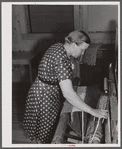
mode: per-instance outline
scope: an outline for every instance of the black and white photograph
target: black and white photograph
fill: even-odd
[[[2,16],[2,147],[87,147],[120,147],[121,142],[120,135],[121,132],[120,127],[120,103],[121,105],[120,96],[120,2],[115,1],[109,2],[102,1],[96,2],[72,2],[60,2],[2,2],[1,8]]]

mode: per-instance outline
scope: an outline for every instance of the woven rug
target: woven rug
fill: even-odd
[[[86,64],[92,66],[96,65],[97,52],[98,50],[102,45],[101,43],[97,44],[91,44],[87,50],[85,52],[81,63]]]
[[[93,86],[86,86],[88,87],[84,86],[78,87],[77,92],[85,102],[86,103],[93,108],[96,108],[97,103],[102,92],[100,89],[100,86],[99,85],[95,85]],[[61,114],[65,113],[69,113],[67,112],[71,113],[71,122],[69,124],[70,126],[75,132],[78,136],[82,136],[81,135],[82,122],[80,121],[82,118],[82,114],[78,109],[73,107],[71,104],[66,101],[64,104],[64,106],[62,110]],[[90,114],[84,113],[85,115],[85,131],[87,127],[87,125],[91,116]]]

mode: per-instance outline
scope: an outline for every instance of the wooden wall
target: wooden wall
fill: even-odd
[[[30,51],[34,50],[35,46],[37,42],[37,39],[29,40],[23,40],[23,36],[21,35],[25,34],[23,35],[27,34],[26,35],[30,32],[30,29],[28,21],[28,15],[27,6],[17,5],[13,5],[12,10],[12,37],[13,41],[12,39],[12,51]]]
[[[116,5],[106,5],[108,6],[102,5],[79,5],[81,6],[76,6],[74,7],[75,23],[75,29],[79,29],[80,28],[82,29],[89,34],[90,37],[92,42],[95,43],[97,43],[110,44],[115,42],[115,31],[118,24],[118,6]]]
[[[103,6],[105,5],[100,6],[84,5],[75,5],[74,8],[74,28],[77,29],[82,29],[88,33],[93,43],[114,43],[115,41],[115,35],[116,25],[118,21],[117,19],[118,17],[118,10],[116,5],[108,6]],[[28,9],[26,5],[14,5],[12,9],[13,13],[12,32],[13,30],[13,46],[12,50],[15,51],[20,51],[18,50],[25,51],[29,51],[34,50],[36,44],[39,39],[48,39],[57,38],[60,34],[60,38],[62,38],[66,35],[65,33],[55,34],[52,33],[48,34],[32,34],[30,33],[30,29],[28,17]]]
[[[92,43],[101,43],[110,44],[115,42],[115,24],[116,26],[118,19],[117,21],[118,13],[117,15],[118,10],[116,5],[108,6],[102,6],[82,5],[74,5],[74,29],[82,29],[88,33],[91,38]],[[30,28],[28,16],[29,16],[28,11],[28,7],[25,5],[13,5],[12,12],[13,19],[12,26],[12,34],[13,32],[12,41],[12,51],[31,51],[36,49],[36,47],[40,41],[47,40],[49,41],[51,39],[55,40],[55,39],[60,41],[62,39],[68,34],[64,33],[55,33],[57,34],[51,33],[46,33],[31,34],[30,32]],[[12,72],[13,81],[17,82],[18,81],[29,81],[27,77],[23,77],[29,75],[25,72],[27,71],[27,67],[25,66],[13,66],[13,74]],[[79,71],[78,69],[75,71]],[[60,39],[57,38],[60,37]]]

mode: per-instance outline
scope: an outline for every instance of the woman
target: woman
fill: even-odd
[[[61,101],[60,96],[60,88],[62,92],[65,99],[75,107],[92,115],[96,117],[103,118],[107,118],[107,111],[98,109],[94,109],[89,106],[85,103],[82,100],[73,89],[72,82],[72,69],[71,65],[70,56],[72,56],[76,58],[82,54],[84,54],[85,50],[89,47],[90,43],[90,40],[88,36],[85,32],[80,30],[77,30],[72,32],[66,37],[65,38],[65,42],[64,44],[60,43],[57,43],[53,45],[47,50],[42,59],[39,65],[38,70],[38,74],[28,93],[28,96],[26,102],[26,106],[24,120],[24,128],[28,133],[31,140],[32,140],[36,139],[37,143],[51,143],[55,130],[56,126],[56,123],[59,116],[63,101]]]

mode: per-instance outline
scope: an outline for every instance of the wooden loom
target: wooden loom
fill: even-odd
[[[109,112],[109,116],[107,120],[102,119],[98,119],[94,117],[91,116],[90,120],[86,129],[86,133],[85,130],[86,122],[84,121],[87,117],[85,112],[80,112],[80,118],[79,116],[81,123],[81,132],[82,132],[81,136],[73,135],[66,132],[68,126],[69,128],[69,122],[71,119],[71,113],[65,113],[61,114],[59,122],[54,136],[52,142],[52,144],[74,144],[74,142],[68,142],[67,139],[70,138],[77,140],[79,140],[79,144],[89,144],[93,143],[95,144],[106,143],[104,144],[118,143],[118,117],[117,115],[118,111],[117,92],[116,86],[117,86],[114,73],[113,74],[113,69],[112,64],[110,64],[109,69],[109,78],[104,78],[104,93],[102,93],[99,99],[97,104],[97,108],[103,109],[107,109]],[[78,89],[76,86],[76,90]]]
[[[76,140],[79,140],[79,144],[92,144],[90,143],[98,144],[102,143],[107,144],[117,144],[118,142],[118,57],[118,39],[117,41],[118,33],[117,35],[118,32],[116,28],[116,32],[115,55],[115,59],[113,63],[110,63],[109,68],[109,74],[108,78],[104,78],[104,93],[102,93],[99,99],[97,104],[97,108],[103,109],[107,109],[109,115],[107,120],[102,119],[98,119],[94,117],[91,117],[87,127],[86,129],[86,124],[85,120],[87,117],[86,113],[84,112],[80,112],[79,116],[80,120],[80,124],[82,124],[81,129],[81,136],[75,136],[67,133],[66,131],[68,126],[69,126],[69,122],[71,118],[69,113],[65,113],[61,114],[59,122],[54,136],[52,142],[52,144],[64,144],[68,143],[75,144],[72,142],[68,142],[67,139],[68,138],[72,138]],[[77,91],[77,87],[75,85],[75,91]]]
[[[83,144],[85,143],[89,144],[92,143],[97,144],[101,143],[108,144],[117,144],[118,142],[118,28],[116,28],[115,47],[115,58],[113,63],[110,63],[109,68],[109,74],[108,78],[104,78],[104,93],[102,93],[99,99],[97,104],[97,108],[103,109],[107,109],[109,111],[109,115],[107,120],[94,118],[95,117],[91,117],[85,133],[85,128],[86,124],[84,120],[87,118],[85,112],[79,112],[81,113],[80,115],[82,116],[81,121],[82,124],[81,131],[82,132],[81,137],[72,135],[71,134],[67,134],[66,130],[69,123],[70,118],[70,114],[69,113],[65,113],[61,114],[58,126],[57,127],[55,134],[52,141],[52,144],[63,144],[70,143],[75,144],[72,142],[67,142],[66,138],[72,138],[78,140],[79,140],[79,144]],[[77,86],[75,89],[77,90]]]

